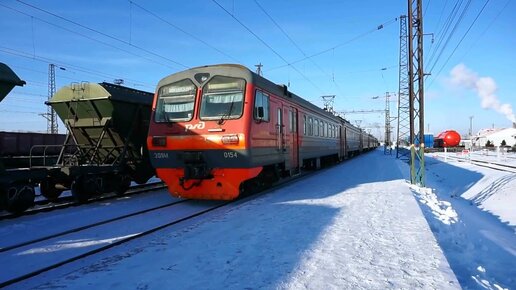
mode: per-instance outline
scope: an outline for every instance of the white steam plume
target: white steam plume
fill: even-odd
[[[496,95],[497,87],[496,83],[492,77],[480,77],[474,72],[469,69],[463,64],[459,64],[452,69],[450,73],[452,84],[474,90],[478,94],[481,99],[481,106],[485,109],[492,109],[499,113],[505,115],[507,119],[514,123],[516,122],[516,117],[513,112],[511,104],[502,104]]]

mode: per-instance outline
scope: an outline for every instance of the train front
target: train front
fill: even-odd
[[[149,135],[147,141],[152,164],[156,168],[157,174],[167,185],[170,192],[173,196],[186,198],[230,200],[239,196],[241,182],[256,177],[263,167],[253,167],[249,155],[249,133],[253,110],[253,75],[247,68],[236,65],[217,65],[195,68],[174,74],[161,80],[158,86],[153,105],[153,115],[149,129]]]

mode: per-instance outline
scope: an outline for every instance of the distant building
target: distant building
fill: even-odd
[[[516,128],[512,128],[498,129],[483,129],[478,132],[477,136],[472,136],[472,142],[474,146],[478,146],[480,147],[485,146],[488,140],[495,146],[501,146],[502,141],[505,140],[506,145],[511,147],[516,145]]]

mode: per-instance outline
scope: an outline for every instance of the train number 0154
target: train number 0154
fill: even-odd
[[[238,153],[236,152],[229,151],[222,153],[224,154],[224,158],[238,158]]]

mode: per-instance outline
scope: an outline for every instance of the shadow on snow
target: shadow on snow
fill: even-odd
[[[450,224],[446,224],[436,219],[435,212],[426,204],[420,201],[418,203],[430,227],[458,280],[462,287],[466,289],[474,289],[479,288],[494,289],[499,286],[512,288],[516,287],[516,253],[514,227],[501,221],[500,217],[474,206],[495,193],[496,189],[513,179],[514,175],[503,178],[487,187],[476,195],[471,201],[460,196],[483,178],[483,174],[475,172],[426,156],[426,187],[436,189],[435,194],[438,201],[447,204],[457,212],[459,220]],[[416,197],[420,197],[420,193],[415,193]]]

